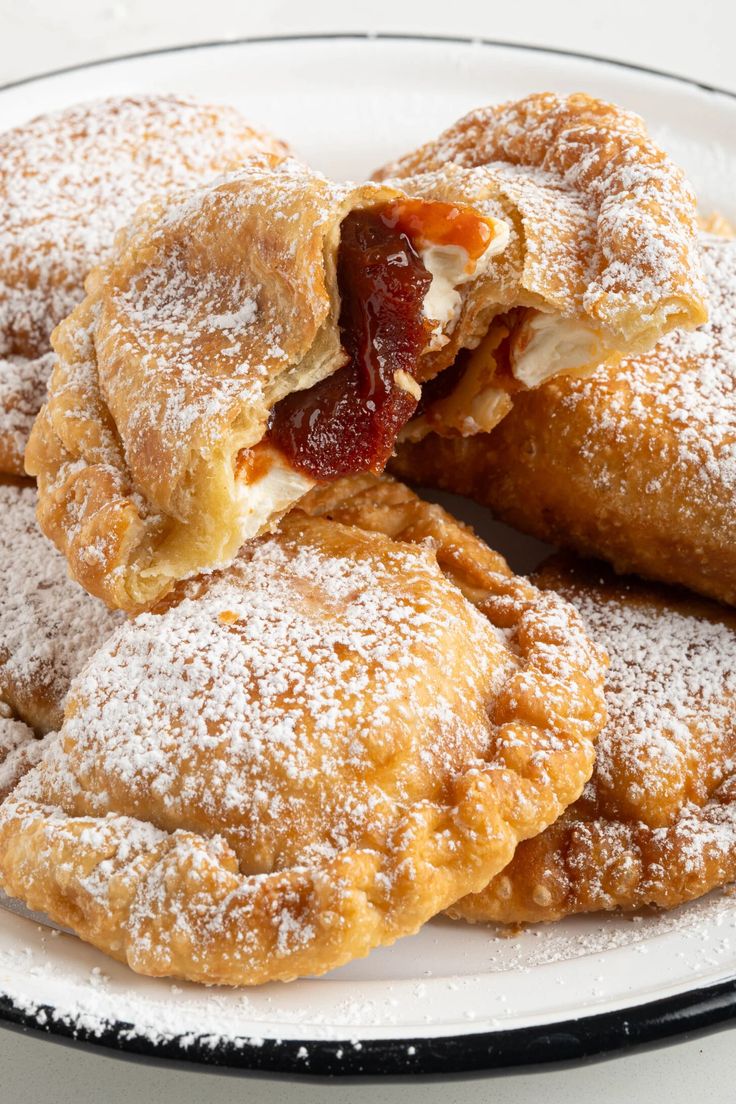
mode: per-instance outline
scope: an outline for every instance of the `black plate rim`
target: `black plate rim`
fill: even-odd
[[[138,1033],[134,1024],[121,1021],[102,1021],[94,1027],[76,1024],[49,1005],[35,1006],[32,1011],[0,993],[0,1023],[22,1031],[115,1052],[116,1056],[167,1063],[171,1061],[203,1069],[283,1075],[288,1078],[387,1078],[451,1076],[509,1072],[608,1057],[631,1048],[660,1045],[686,1033],[689,1037],[715,1030],[736,1018],[736,978],[683,992],[632,1007],[552,1023],[497,1031],[433,1037],[403,1037],[387,1039],[269,1039],[174,1036],[154,1040]]]
[[[490,1032],[432,1037],[361,1040],[217,1040],[175,1036],[157,1043],[136,1034],[134,1025],[118,1021],[108,1023],[98,1031],[75,1025],[49,1005],[30,1010],[0,992],[0,1023],[29,1032],[87,1044],[133,1057],[176,1061],[203,1068],[315,1077],[388,1077],[468,1074],[514,1069],[600,1057],[633,1047],[662,1043],[684,1033],[702,1033],[724,1025],[736,1017],[736,978],[627,1008],[548,1024]],[[338,32],[326,33],[253,36],[194,43],[128,53],[67,66],[0,85],[0,93],[65,74],[136,59],[156,57],[172,53],[234,46],[325,41],[411,41],[502,48],[578,59],[637,72],[736,100],[735,92],[663,70],[583,52],[480,37],[402,33]],[[38,1021],[39,1011],[46,1018],[43,1026]]]
[[[183,52],[251,45],[281,44],[292,42],[345,41],[345,40],[438,43],[508,49],[577,59],[637,72],[736,100],[735,91],[665,70],[592,53],[480,36],[458,36],[409,32],[384,32],[336,31],[324,32],[245,36],[188,43],[120,54],[45,71],[12,81],[0,84],[0,93],[62,75],[117,63]]]

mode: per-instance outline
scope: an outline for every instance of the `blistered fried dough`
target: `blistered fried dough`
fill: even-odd
[[[461,437],[492,428],[509,411],[515,394],[562,373],[586,374],[605,360],[648,349],[666,332],[676,327],[693,328],[707,318],[696,246],[696,207],[692,192],[681,172],[651,140],[640,117],[581,94],[565,97],[542,93],[519,101],[473,111],[433,141],[379,171],[378,179],[392,179],[411,193],[428,198],[462,200],[507,219],[513,227],[510,243],[490,275],[498,281],[497,269],[503,265],[503,296],[497,298],[495,310],[479,309],[470,345],[474,355],[464,354],[456,365],[456,389],[448,393],[447,385],[425,391],[422,414],[409,425],[404,435],[415,441],[430,431]],[[517,308],[488,332],[491,319],[501,309]]]
[[[702,250],[711,301],[711,321],[697,332],[668,334],[650,354],[624,361],[617,369],[600,368],[588,381],[554,380],[536,392],[520,395],[512,413],[491,435],[459,441],[432,439],[402,450],[393,470],[414,481],[467,494],[490,507],[499,518],[546,541],[607,559],[616,569],[682,585],[731,604],[736,603],[736,242],[706,237]]]
[[[0,804],[23,776],[38,763],[54,738],[55,733],[40,740],[28,725],[14,717],[11,708],[4,702],[0,701]]]
[[[577,607],[591,635],[608,650],[610,661],[606,690],[609,720],[598,742],[594,774],[581,797],[544,833],[521,844],[509,866],[481,893],[466,898],[452,908],[453,915],[476,921],[550,921],[574,913],[656,906],[668,909],[736,879],[736,713],[736,615],[720,606],[661,587],[618,578],[602,566],[554,556],[534,577],[536,584],[562,594]]]
[[[64,700],[71,680],[87,659],[112,631],[121,618],[87,594],[68,578],[64,559],[42,535],[35,521],[36,490],[29,486],[0,485],[0,510],[3,516],[0,531],[0,697],[10,704],[17,715],[39,733],[59,728],[62,720]]]
[[[249,126],[234,109],[200,104],[183,97],[147,95],[91,102],[38,118],[0,135],[0,470],[23,473],[22,456],[30,426],[42,403],[51,366],[47,355],[51,331],[83,298],[83,282],[90,269],[108,257],[117,230],[128,222],[139,204],[155,196],[193,185],[238,165],[253,155],[275,161],[283,156],[286,148],[272,137]]]
[[[463,327],[462,304],[475,273],[507,239],[506,225],[457,206],[409,200],[397,189],[380,185],[338,185],[290,160],[272,170],[251,166],[169,203],[153,204],[138,214],[111,263],[90,275],[86,300],[57,330],[53,341],[60,360],[51,380],[49,400],[37,421],[26,456],[27,468],[39,477],[41,526],[67,556],[73,576],[110,604],[131,610],[144,607],[196,569],[229,563],[244,540],[270,526],[315,483],[356,471],[381,469],[392,451],[397,431],[418,405],[420,361],[456,326]]]
[[[157,609],[123,625],[75,681],[60,737],[4,803],[0,817],[0,884],[139,972],[227,984],[250,984],[323,972],[414,930],[467,890],[477,890],[507,863],[518,840],[540,831],[580,792],[591,771],[595,738],[604,722],[602,659],[571,607],[554,594],[542,594],[434,506],[429,508],[405,489],[363,478],[344,483],[345,510],[364,500],[367,509],[348,525],[325,516],[343,510],[333,494],[290,512],[274,535],[250,542],[228,569],[180,584]],[[467,580],[456,558],[453,575],[475,594],[471,603],[440,567],[473,539],[479,564]]]

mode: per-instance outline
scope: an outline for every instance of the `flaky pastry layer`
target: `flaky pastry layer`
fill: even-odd
[[[420,484],[435,485],[469,496],[490,507],[499,518],[547,542],[608,560],[619,572],[635,572],[657,580],[684,585],[704,595],[736,604],[736,242],[705,236],[701,249],[711,305],[710,322],[695,332],[676,331],[662,340],[649,354],[625,360],[616,368],[602,367],[588,380],[553,380],[535,392],[516,396],[513,412],[490,434],[463,440],[431,437],[413,447],[403,446],[393,467],[396,473]]]
[[[694,194],[680,170],[651,139],[640,117],[583,94],[562,97],[548,93],[473,111],[432,141],[381,169],[376,179],[393,181],[411,193],[437,199],[456,197],[507,219],[514,229],[509,246],[486,276],[501,283],[504,293],[490,311],[482,279],[474,289],[479,303],[470,348],[481,346],[464,368],[464,385],[408,427],[407,436],[415,441],[431,430],[450,436],[466,436],[491,429],[507,413],[516,393],[559,375],[585,376],[601,363],[647,350],[665,333],[677,328],[694,328],[705,321],[707,313],[696,239],[697,218]],[[526,308],[505,321],[511,334],[500,350],[495,342],[483,344],[492,317],[514,307]]]
[[[254,157],[276,161],[285,155],[285,147],[273,137],[250,126],[234,109],[203,104],[182,96],[136,95],[86,103],[40,117],[0,135],[0,471],[23,474],[23,453],[31,424],[43,401],[50,372],[49,352],[51,331],[83,299],[83,282],[90,269],[110,256],[116,232],[130,220],[138,206],[153,197],[199,183]]]

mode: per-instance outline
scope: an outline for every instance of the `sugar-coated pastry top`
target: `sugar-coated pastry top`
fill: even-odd
[[[245,540],[270,527],[315,481],[268,439],[271,415],[281,399],[308,391],[349,365],[340,330],[341,299],[337,276],[342,227],[349,216],[388,208],[408,197],[388,184],[335,184],[301,164],[288,159],[275,167],[252,164],[202,187],[142,209],[120,239],[111,262],[96,269],[87,281],[88,296],[53,335],[59,362],[50,381],[49,401],[36,422],[26,456],[27,471],[39,477],[41,527],[66,554],[74,578],[110,604],[133,611],[150,605],[178,579],[230,561]],[[507,238],[505,223],[457,210],[485,228],[489,249]],[[392,397],[410,395],[410,410],[417,405],[418,384],[404,372],[402,382],[391,379]],[[396,353],[390,326],[379,359],[390,366]],[[462,324],[460,293],[457,313],[440,325]],[[393,303],[380,280],[376,298]],[[412,304],[424,333],[422,301]],[[359,400],[349,390],[344,408]]]
[[[683,593],[615,578],[609,569],[557,557],[544,566],[535,578],[541,586],[555,588],[576,606],[593,638],[606,648],[610,662],[605,688],[609,719],[597,743],[595,771],[582,796],[542,837],[522,843],[509,867],[484,892],[459,903],[452,912],[470,919],[552,920],[568,913],[652,905],[671,907],[736,878],[736,665],[736,614]]]
[[[161,606],[126,623],[102,646],[73,685],[63,730],[40,764],[20,782],[0,813],[0,880],[5,888],[144,973],[242,985],[322,972],[410,931],[506,864],[517,842],[554,820],[590,776],[595,736],[604,722],[601,652],[587,639],[571,606],[511,574],[504,561],[439,509],[422,503],[402,486],[365,477],[345,483],[340,502],[331,490],[288,515],[275,535],[250,543],[228,569],[180,585]]]
[[[50,738],[38,739],[30,727],[13,716],[13,712],[5,702],[0,701],[0,804],[24,774],[39,762],[49,745]]]
[[[250,156],[281,157],[285,148],[270,136],[253,129],[234,108],[206,105],[187,97],[148,94],[109,99],[82,104],[42,116],[0,135],[0,355],[36,356],[47,351],[51,330],[82,299],[83,282],[91,267],[108,257],[116,232],[125,225],[141,203],[156,196],[193,185],[243,162]]]
[[[650,494],[667,493],[668,472],[687,469],[693,484],[692,490],[705,503],[714,497],[723,501],[726,494],[736,507],[736,240],[704,235],[701,240],[701,256],[708,289],[709,320],[695,331],[676,330],[666,335],[648,355],[623,360],[618,375],[601,370],[588,380],[573,382],[561,403],[560,421],[567,407],[601,404],[595,388],[602,385],[609,392],[606,407],[601,413],[600,431],[617,439],[629,434],[644,417],[651,433],[659,434],[669,455],[659,480],[650,484]],[[736,509],[732,516],[734,542],[736,542]]]
[[[491,434],[462,440],[433,437],[401,451],[393,470],[405,478],[466,494],[489,506],[501,519],[548,542],[609,560],[618,570],[682,585],[730,604],[736,603],[736,244],[735,240],[703,235],[700,244],[710,306],[710,320],[694,331],[676,330],[666,335],[651,351],[596,370],[588,379],[554,379],[535,391],[516,396],[513,409]]]
[[[46,397],[48,382],[55,358],[51,351],[38,357],[32,358],[17,356],[0,357],[0,472],[22,476],[24,472],[24,451],[35,419]]]
[[[0,694],[24,721],[41,733],[61,725],[64,700],[71,681],[89,657],[119,623],[120,615],[114,614],[69,579],[64,559],[38,529],[35,517],[36,488],[0,484],[0,510],[3,516],[0,531]]]
[[[642,120],[630,112],[580,93],[566,97],[545,93],[472,111],[436,139],[381,169],[378,178],[405,178],[420,173],[442,173],[449,164],[475,170],[516,199],[525,229],[533,231],[525,254],[523,283],[531,292],[541,291],[547,303],[556,299],[563,314],[577,313],[598,324],[620,343],[630,343],[630,352],[651,346],[664,331],[677,325],[692,326],[705,320],[704,293],[696,249],[696,205],[693,193],[683,174],[651,139]]]

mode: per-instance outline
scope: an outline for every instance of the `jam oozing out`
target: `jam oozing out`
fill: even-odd
[[[381,471],[392,453],[397,434],[416,409],[419,387],[412,385],[433,324],[423,316],[423,303],[432,279],[418,251],[428,245],[458,245],[467,250],[469,261],[476,260],[488,245],[492,234],[489,224],[474,212],[449,204],[405,199],[382,207],[352,211],[342,223],[337,272],[341,304],[339,321],[342,345],[350,360],[346,366],[306,391],[292,393],[274,407],[268,437],[286,455],[293,467],[321,480],[368,470]]]

